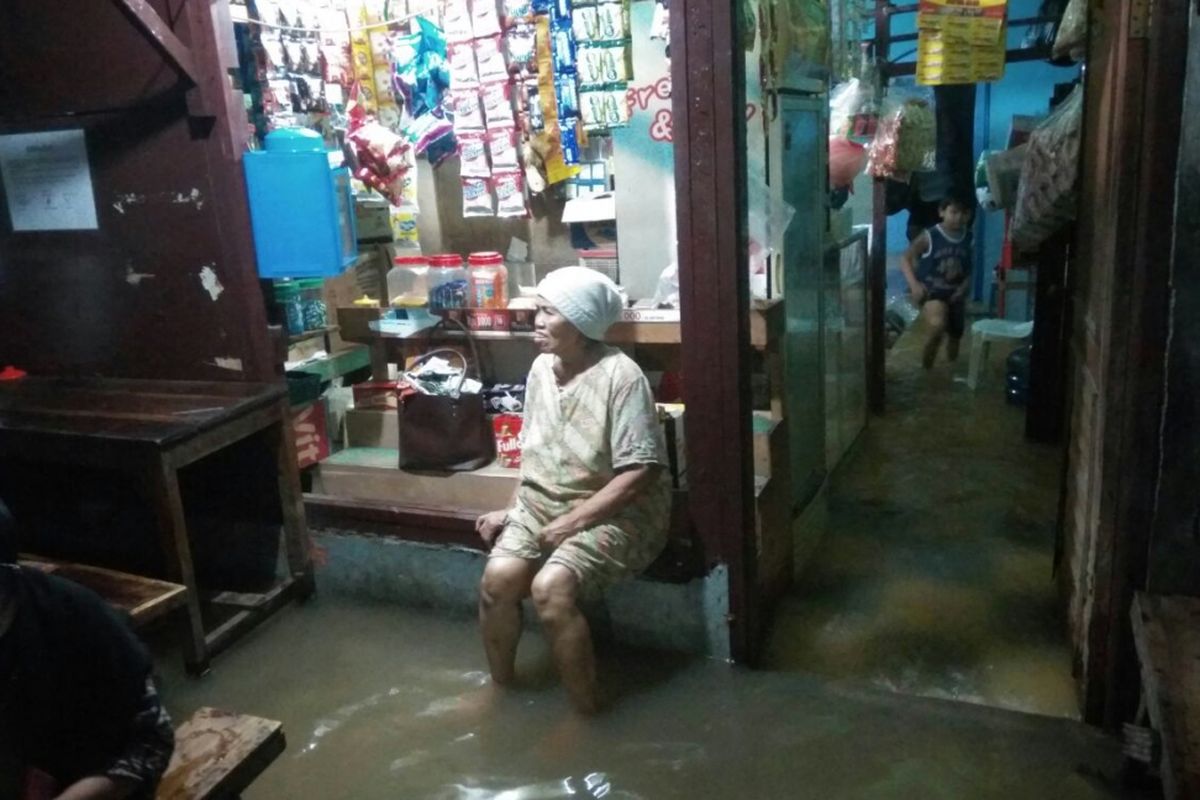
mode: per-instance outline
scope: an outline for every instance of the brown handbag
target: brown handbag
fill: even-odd
[[[463,363],[463,372],[451,395],[433,395],[410,393],[402,397],[399,406],[399,420],[400,468],[408,470],[466,471],[479,469],[495,459],[495,446],[492,428],[486,415],[482,396],[477,393],[462,393],[461,387],[471,369],[471,364],[459,350],[445,348],[428,352],[415,361],[412,368],[437,355],[453,355]],[[472,353],[477,378],[480,360],[475,345],[468,332],[467,337]]]

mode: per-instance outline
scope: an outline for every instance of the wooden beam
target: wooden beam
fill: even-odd
[[[1161,771],[1164,800],[1182,800],[1200,797],[1200,715],[1200,599],[1137,593],[1132,605],[1131,622],[1141,667],[1142,687],[1149,717],[1162,742]]]
[[[121,8],[152,42],[193,85],[200,85],[199,74],[191,50],[175,34],[154,9],[147,0],[113,0]]]
[[[721,561],[728,565],[731,654],[735,660],[754,662],[761,622],[758,611],[750,393],[750,309],[746,218],[745,59],[738,30],[742,15],[739,5],[719,0],[690,0],[671,13],[672,97],[680,275],[682,358],[689,430],[703,430],[705,435],[687,437],[691,511],[710,566]]]

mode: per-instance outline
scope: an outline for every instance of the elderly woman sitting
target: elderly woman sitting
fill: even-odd
[[[617,580],[647,567],[664,548],[670,504],[664,444],[649,384],[638,365],[620,351],[601,343],[605,332],[619,316],[622,302],[614,284],[600,273],[581,267],[568,267],[551,272],[540,284],[534,340],[543,354],[534,361],[527,382],[521,479],[510,508],[480,516],[476,529],[492,550],[481,581],[480,616],[484,643],[494,684],[505,685],[513,682],[515,654],[521,631],[521,600],[531,595],[571,702],[580,712],[592,713],[597,707],[595,665],[589,627],[577,604],[580,596],[599,592]]]

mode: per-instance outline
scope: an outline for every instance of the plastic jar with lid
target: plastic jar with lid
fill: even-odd
[[[470,288],[470,306],[477,308],[502,309],[507,308],[507,290],[508,276],[502,255],[497,252],[479,252],[470,254],[468,261],[468,277]]]
[[[430,262],[428,258],[420,255],[401,255],[394,258],[392,267],[386,275],[387,290],[390,304],[394,306],[409,307],[426,306],[429,302],[429,282]]]
[[[285,280],[274,282],[274,298],[282,313],[283,320],[288,334],[294,336],[305,332],[303,306],[303,301],[301,297],[301,288],[296,281]]]
[[[443,310],[467,307],[469,292],[467,271],[464,266],[462,257],[457,254],[440,254],[429,257],[429,294],[431,310]]]
[[[326,328],[328,324],[327,308],[324,298],[323,289],[324,281],[320,278],[297,281],[299,289],[303,318],[303,329],[307,331],[320,330]]]

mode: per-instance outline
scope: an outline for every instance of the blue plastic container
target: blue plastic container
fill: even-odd
[[[344,167],[332,169],[322,136],[307,129],[289,128],[272,131],[265,138],[265,150],[245,153],[243,159],[259,275],[269,279],[335,276],[342,273],[358,256],[349,170]]]

